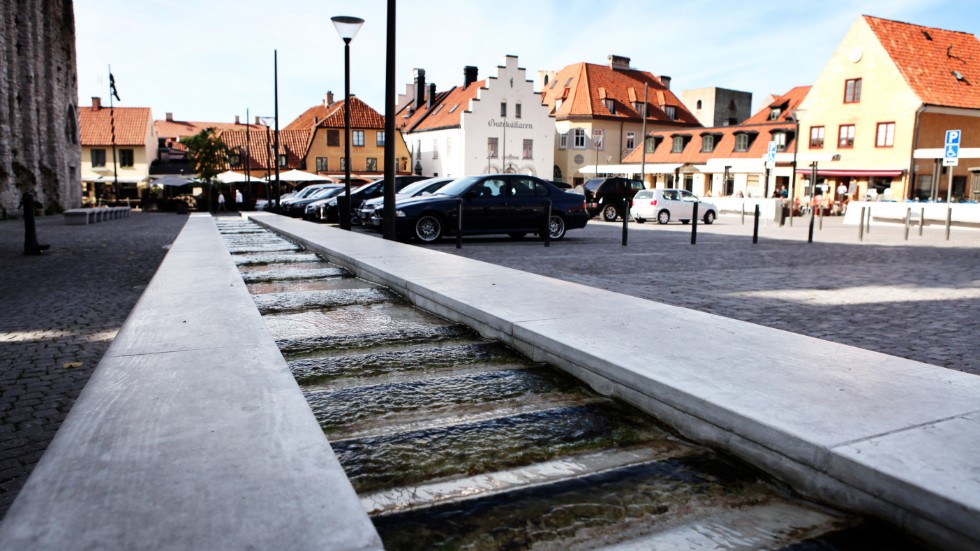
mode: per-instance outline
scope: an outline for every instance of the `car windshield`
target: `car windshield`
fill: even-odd
[[[315,193],[312,198],[321,199],[331,197],[337,194],[345,188],[341,187],[330,187],[328,188],[322,189]]]
[[[399,193],[407,195],[411,195],[425,188],[433,183],[438,181],[438,179],[433,178],[415,182],[408,185],[401,189]]]
[[[476,176],[472,176],[459,179],[451,182],[437,191],[436,194],[440,195],[459,196],[461,195],[474,184],[478,182],[483,177]]]

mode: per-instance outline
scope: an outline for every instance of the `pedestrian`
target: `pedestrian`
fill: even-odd
[[[225,199],[223,193],[219,191],[218,194],[218,204],[217,211],[226,211],[225,204]]]
[[[842,181],[837,188],[838,200],[843,202],[847,193],[847,187]]]
[[[244,210],[243,201],[244,201],[243,196],[240,190],[236,188],[235,195],[235,201],[236,205],[235,205],[237,210]]]

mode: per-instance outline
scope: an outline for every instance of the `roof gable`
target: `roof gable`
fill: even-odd
[[[790,122],[793,120],[792,115],[792,111],[799,107],[799,106],[805,98],[811,87],[809,86],[799,86],[793,88],[788,92],[776,98],[761,109],[749,118],[745,120],[742,124],[758,124],[770,122]],[[775,119],[771,118],[773,114],[773,109],[779,109],[778,114]]]
[[[132,107],[96,108],[95,107],[79,107],[79,124],[81,145],[88,146],[113,145],[113,126],[115,137],[114,144],[122,146],[146,146],[151,116],[150,108],[140,107]]]

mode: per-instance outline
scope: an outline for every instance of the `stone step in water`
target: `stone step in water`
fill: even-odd
[[[273,269],[271,265],[260,266],[261,269],[241,270],[243,279],[253,294],[262,294],[266,292],[283,292],[298,289],[310,290],[320,288],[314,284],[321,283],[325,280],[344,280],[361,281],[342,268],[332,266],[326,263],[319,265],[312,263],[308,267],[305,262],[293,268]],[[277,286],[259,287],[252,286],[260,283],[271,284],[276,282]],[[368,282],[363,282],[363,287],[374,287]],[[268,291],[267,288],[276,288],[278,291]]]
[[[413,327],[402,326],[388,331],[383,327],[371,332],[333,335],[329,334],[317,334],[298,336],[290,336],[287,330],[281,331],[281,336],[275,337],[278,348],[288,360],[323,354],[324,351],[359,350],[389,346],[402,346],[420,344],[452,343],[465,340],[470,340],[478,336],[472,330],[465,326],[457,324],[445,324]]]
[[[279,313],[320,309],[332,309],[356,305],[369,305],[381,303],[400,303],[405,304],[401,297],[384,288],[374,286],[366,288],[356,288],[293,291],[263,294],[254,296],[253,299],[261,314]]]
[[[299,271],[309,274],[312,279],[300,278],[264,279],[260,278],[250,281],[246,279],[247,288],[252,295],[260,295],[270,293],[289,292],[299,290],[363,289],[377,288],[377,286],[369,282],[348,275],[334,268],[323,268],[325,269],[303,270]]]
[[[301,246],[285,241],[281,243],[260,244],[241,246],[243,247],[228,247],[229,252],[233,255],[245,254],[264,253],[278,252],[299,251],[303,250]]]
[[[248,266],[274,264],[277,265],[293,263],[320,263],[324,261],[316,254],[304,252],[284,252],[276,254],[269,253],[247,254],[234,255],[233,260],[237,266]]]

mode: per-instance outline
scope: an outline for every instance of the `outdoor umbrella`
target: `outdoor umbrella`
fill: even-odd
[[[193,181],[189,179],[174,175],[165,175],[155,180],[151,181],[151,185],[169,187],[179,187],[193,183]]]
[[[295,169],[286,172],[280,173],[279,180],[285,182],[297,183],[318,182],[328,182],[333,180],[327,177]]]
[[[246,175],[231,171],[226,171],[217,175],[214,179],[223,184],[246,183]],[[255,176],[250,176],[249,179],[251,182],[262,183],[266,182],[263,178]]]

